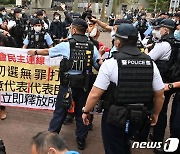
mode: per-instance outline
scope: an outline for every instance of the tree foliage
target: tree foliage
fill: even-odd
[[[169,9],[170,0],[157,0],[157,9],[155,10],[160,11],[168,11]],[[148,11],[154,11],[156,0],[149,0],[147,1],[149,4]]]
[[[0,2],[2,5],[15,4],[16,2],[16,0],[1,0],[1,2]]]

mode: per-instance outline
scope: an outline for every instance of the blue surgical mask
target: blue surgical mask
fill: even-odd
[[[180,30],[175,30],[174,32],[174,36],[176,40],[180,41]]]

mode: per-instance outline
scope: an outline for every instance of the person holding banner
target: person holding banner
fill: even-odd
[[[85,141],[88,134],[88,126],[84,125],[82,119],[82,109],[85,104],[88,94],[94,82],[96,76],[92,72],[92,65],[97,69],[99,68],[97,61],[99,57],[99,54],[97,49],[85,34],[88,27],[88,25],[86,21],[80,18],[73,20],[70,30],[72,37],[68,42],[63,42],[49,49],[35,50],[29,50],[28,53],[30,55],[48,55],[51,57],[64,56],[60,64],[60,87],[55,108],[51,122],[50,121],[49,131],[59,133],[67,114],[67,111],[71,105],[67,105],[68,100],[72,103],[72,98],[75,103],[75,110],[76,128],[77,126],[76,133],[76,140],[78,145],[78,149],[83,150],[85,147]]]

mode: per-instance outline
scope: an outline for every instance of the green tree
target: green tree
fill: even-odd
[[[3,5],[11,4],[15,4],[16,0],[1,0],[0,4],[1,3]]]
[[[170,0],[157,0],[157,7],[156,11],[168,11],[169,9]],[[148,2],[149,4],[148,11],[152,12],[152,10],[153,12],[156,4],[156,0],[149,0]]]

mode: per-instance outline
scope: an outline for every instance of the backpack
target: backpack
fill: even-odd
[[[166,76],[167,81],[168,83],[173,82],[180,81],[180,41],[178,41],[174,39],[170,39],[166,40],[170,43],[172,50],[171,55],[169,60],[168,65]]]

